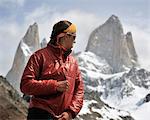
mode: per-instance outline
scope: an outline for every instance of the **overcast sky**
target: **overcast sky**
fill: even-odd
[[[28,27],[36,21],[39,27],[40,36],[40,40],[46,38],[48,42],[52,28],[53,24],[60,20],[67,19],[76,24],[78,29],[77,36],[77,43],[75,46],[75,51],[82,51],[85,49],[89,35],[94,29],[102,24],[113,14],[118,16],[123,26],[124,32],[131,31],[133,36],[133,38],[140,62],[145,66],[150,65],[150,36],[149,38],[150,32],[150,4],[149,0],[0,0],[0,46],[0,75],[5,76],[11,67],[13,62],[14,56],[18,45],[20,41],[23,37]]]

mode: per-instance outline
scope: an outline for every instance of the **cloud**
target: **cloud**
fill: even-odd
[[[1,44],[0,51],[0,74],[5,75],[6,75],[6,74],[11,67],[13,62],[14,56],[18,45],[20,41],[23,36],[23,28],[20,27],[22,26],[20,26],[15,22],[11,22],[13,23],[5,23],[1,24],[0,31],[0,46]]]
[[[15,4],[16,5],[23,6],[23,5],[25,1],[26,0],[0,0],[0,6],[6,7],[10,7]]]
[[[25,1],[26,0],[0,0],[0,7],[6,7],[7,8],[18,5],[20,6],[24,6],[23,5]]]

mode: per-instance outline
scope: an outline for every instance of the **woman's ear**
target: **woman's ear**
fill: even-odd
[[[64,44],[64,37],[61,37],[58,42],[60,43],[58,44],[62,44],[60,45]]]

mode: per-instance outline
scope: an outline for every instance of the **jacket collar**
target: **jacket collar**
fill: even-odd
[[[62,60],[66,59],[68,59],[64,57],[64,54],[68,51],[62,48],[63,47],[53,45],[49,43],[48,42],[47,47],[48,49],[54,53],[54,57],[55,56],[59,59],[64,59]],[[69,55],[71,52],[68,54]]]

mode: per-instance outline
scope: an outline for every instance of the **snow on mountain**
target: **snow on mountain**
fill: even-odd
[[[96,72],[105,73],[110,73],[111,74],[112,73],[112,69],[108,63],[107,64],[106,60],[102,59],[94,54],[90,52],[86,52],[84,53],[82,55],[82,53],[79,55],[77,59],[78,59],[79,63],[80,66],[84,66],[84,69],[92,70]]]
[[[84,105],[76,119],[77,120],[134,120],[127,111],[122,111],[118,109],[113,108],[106,104],[101,101],[91,100],[85,100],[84,103]]]
[[[150,94],[150,72],[142,68],[136,68],[134,67],[126,71],[114,74],[108,74],[102,73],[104,64],[103,64],[102,60],[93,53],[89,52],[84,52],[82,53],[81,53],[76,56],[80,66],[85,83],[85,91],[94,91],[94,94],[98,94],[97,95],[102,101],[115,108],[121,110],[128,111],[135,116],[136,114],[139,110],[141,106],[142,105],[147,103],[145,103],[140,101],[144,101],[145,97],[149,92]],[[95,65],[103,65],[100,67],[92,67]],[[140,120],[145,120],[144,118],[142,119],[137,119]],[[87,96],[89,96],[88,93]],[[94,96],[93,99],[95,98]]]
[[[123,110],[117,109],[114,107],[110,107],[109,105],[102,101],[101,97],[100,99],[100,94],[102,94],[98,92],[88,88],[87,84],[85,82],[85,90],[84,101],[83,106],[76,120],[134,120],[133,116],[132,118],[129,112]],[[86,81],[85,78],[84,81]]]
[[[124,34],[122,25],[118,17],[114,15],[112,15],[105,23],[97,28],[92,32],[88,41],[88,44],[86,48],[86,51],[90,51],[94,53],[107,61],[108,63],[112,68],[114,73],[120,72],[126,70],[126,68],[132,68],[130,67],[135,66],[138,64],[137,59],[137,55],[134,46],[131,32],[127,33],[127,35]]]
[[[148,120],[150,116],[150,102],[148,103],[146,103],[144,104],[133,112],[132,115],[135,119],[136,120]]]
[[[147,95],[149,91],[150,87],[150,72],[145,70],[146,69],[132,68],[131,70],[126,72],[121,76],[116,76],[112,78],[106,79],[101,83],[104,88],[103,98],[108,100],[112,102],[112,98],[114,98],[114,104],[116,107],[116,104],[120,106],[121,109],[123,107],[121,106],[126,106],[128,108],[130,108],[125,105],[130,99],[130,102],[129,103],[133,105],[137,103],[138,101],[139,100],[145,96],[143,95]],[[124,103],[123,101],[128,101]],[[132,98],[132,102],[131,100]],[[131,108],[131,105],[130,106]]]

